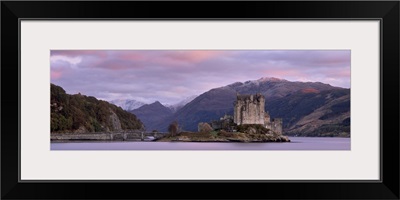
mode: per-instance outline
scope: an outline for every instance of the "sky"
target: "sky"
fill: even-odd
[[[261,50],[184,50],[180,51],[174,50],[51,50],[50,63],[50,69],[51,83],[61,86],[70,94],[81,94],[109,101],[119,99],[132,99],[147,103],[158,101],[164,104],[173,104],[193,95],[199,95],[213,88],[220,87],[236,82],[242,82],[259,79],[263,77],[273,77],[291,81],[314,82],[323,82],[337,87],[350,88],[350,74],[351,50],[313,50],[301,51],[297,50],[283,51]]]

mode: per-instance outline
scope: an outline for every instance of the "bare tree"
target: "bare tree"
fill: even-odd
[[[173,134],[171,135],[176,135],[178,133],[179,127],[178,123],[179,122],[175,121],[171,123],[168,128],[169,133]]]

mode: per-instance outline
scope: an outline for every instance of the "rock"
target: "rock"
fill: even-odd
[[[257,132],[257,130],[255,128],[251,127],[250,126],[247,130],[247,133],[252,134],[256,134]]]
[[[187,142],[192,141],[186,136],[181,136],[177,137],[174,141],[183,141]]]
[[[120,131],[122,130],[121,125],[121,123],[118,117],[115,112],[113,112],[110,108],[111,115],[109,117],[110,123],[111,121],[113,131]]]

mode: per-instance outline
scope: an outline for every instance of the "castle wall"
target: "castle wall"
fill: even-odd
[[[282,119],[280,118],[275,118],[271,123],[271,130],[279,134],[282,134]]]

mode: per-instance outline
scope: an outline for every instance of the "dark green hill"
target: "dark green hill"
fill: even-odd
[[[135,115],[125,111],[121,108],[102,100],[98,100],[94,97],[77,94],[73,95],[67,94],[63,88],[57,85],[51,84],[51,132],[73,132],[77,133],[98,132],[110,132],[114,131],[137,130],[143,128],[143,124]]]

